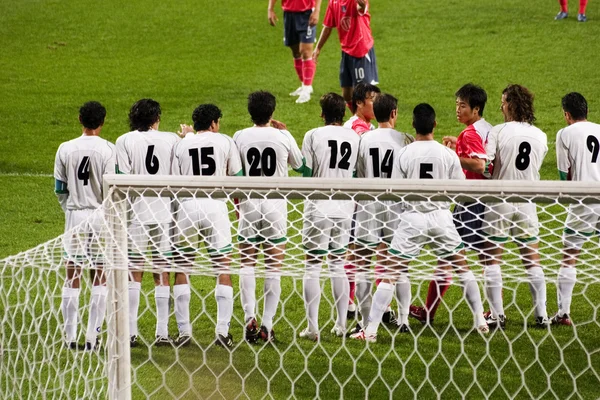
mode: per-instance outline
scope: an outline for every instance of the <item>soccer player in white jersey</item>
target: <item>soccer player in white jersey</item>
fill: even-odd
[[[600,164],[598,158],[600,147],[600,125],[587,121],[588,107],[586,99],[579,93],[573,92],[562,97],[562,105],[565,120],[568,126],[557,133],[556,140],[556,151],[558,168],[561,180],[596,182],[600,181]],[[572,322],[570,318],[570,308],[573,289],[577,279],[576,264],[584,243],[599,230],[600,220],[600,206],[596,204],[577,204],[570,206],[563,236],[563,260],[559,271],[557,288],[558,296],[558,312],[552,319],[553,324],[571,326]]]
[[[177,263],[179,267],[191,269],[200,247],[200,242],[204,242],[213,264],[218,274],[215,294],[217,310],[216,345],[232,348],[233,342],[229,329],[233,308],[233,289],[228,269],[231,261],[229,254],[232,250],[231,226],[225,201],[215,199],[194,197],[183,199],[177,212],[175,245],[179,255]],[[194,126],[181,125],[182,132],[186,137],[175,145],[171,171],[173,175],[212,176],[234,176],[243,174],[239,152],[232,138],[219,132],[222,111],[214,104],[202,104],[195,109],[192,116]],[[188,274],[181,272],[175,274],[173,290],[175,301],[175,314],[180,335],[175,341],[176,346],[185,346],[191,342],[192,332],[189,313],[190,299],[190,286]]]
[[[287,238],[287,200],[243,199],[239,205],[239,222],[238,231],[241,260],[240,282],[241,300],[245,316],[245,340],[253,344],[260,339],[264,341],[274,341],[273,320],[277,310],[281,293],[280,276],[280,269],[283,261]],[[235,132],[234,139],[240,153],[245,175],[252,177],[288,177],[288,164],[297,171],[302,171],[304,164],[302,154],[293,136],[286,130],[281,130],[269,125],[278,125],[272,118],[276,105],[276,99],[270,92],[258,91],[248,95],[248,111],[255,126]],[[264,285],[264,305],[261,325],[259,330],[256,319],[256,289],[255,268],[260,247],[262,246],[266,269]]]
[[[477,330],[483,334],[489,331],[484,318],[481,297],[477,283],[465,260],[464,245],[454,225],[449,202],[440,202],[419,201],[407,203],[399,224],[396,230],[389,250],[392,255],[390,262],[390,274],[378,286],[369,315],[369,322],[364,330],[350,336],[354,339],[376,342],[378,329],[383,313],[393,297],[394,284],[398,285],[399,314],[400,332],[409,332],[408,316],[411,299],[411,289],[408,274],[408,269],[411,259],[418,257],[424,245],[428,244],[438,259],[439,268],[449,269],[453,267],[458,274],[467,301],[473,313]],[[436,124],[434,108],[427,104],[418,104],[413,111],[413,126],[416,132],[416,141],[401,149],[395,159],[392,177],[404,179],[465,179],[458,157],[454,151],[435,141],[433,133]]]
[[[523,263],[527,271],[535,312],[535,321],[537,326],[544,327],[550,323],[546,310],[546,284],[538,250],[539,223],[535,203],[505,203],[488,203],[484,219],[483,231],[488,240],[484,251],[488,257],[484,273],[486,292],[491,309],[487,321],[489,326],[495,328],[505,326],[505,315],[503,306],[502,289],[503,284],[500,266],[505,243],[511,238],[518,244]],[[502,91],[501,108],[506,123],[495,126],[489,133],[486,151],[489,161],[493,163],[492,179],[508,180],[535,181],[540,179],[539,171],[548,149],[546,134],[531,124],[535,121],[533,100],[534,96],[528,89],[520,85],[511,84]]]
[[[387,201],[359,201],[356,216],[356,256],[357,272],[355,277],[356,285],[356,295],[359,305],[362,322],[358,323],[354,333],[360,331],[367,323],[372,300],[372,288],[370,274],[371,257],[377,254],[377,265],[381,268],[386,265],[388,254],[387,249],[400,218],[401,208],[400,204]],[[366,132],[362,135],[359,148],[356,171],[357,178],[379,178],[388,179],[392,177],[393,164],[395,155],[404,147],[414,141],[414,136],[399,132],[394,129],[397,117],[397,99],[389,94],[378,94],[373,103],[373,110],[378,123],[378,129]]]
[[[105,315],[107,291],[102,266],[103,261],[97,248],[100,235],[102,217],[99,209],[103,199],[103,190],[102,178],[105,173],[115,173],[115,148],[113,144],[99,137],[105,120],[106,110],[100,103],[93,101],[84,104],[79,111],[79,120],[83,128],[82,136],[61,144],[57,151],[54,169],[55,191],[66,217],[64,243],[64,247],[67,275],[62,294],[61,308],[63,316],[66,345],[73,350],[77,348],[78,309],[80,290],[81,266],[91,261],[92,288],[88,323],[85,338],[86,342],[85,346],[86,350],[97,349],[97,336],[102,327]]]
[[[170,231],[172,222],[171,200],[166,197],[140,196],[132,205],[132,220],[128,229],[130,240],[129,246],[130,260],[135,269],[131,273],[132,279],[129,286],[130,304],[130,323],[131,345],[137,346],[138,327],[137,322],[144,262],[148,251],[152,252],[152,263],[155,267],[164,268],[170,263],[172,244]],[[116,142],[118,172],[125,174],[152,175],[170,175],[172,151],[179,138],[175,133],[158,131],[162,107],[153,99],[141,99],[132,106],[129,115],[131,131],[119,137]],[[164,272],[154,274],[155,288],[155,300],[157,312],[156,338],[155,345],[160,346],[172,345],[168,335],[169,302],[170,296],[169,273]]]
[[[300,333],[300,337],[317,341],[319,336],[318,314],[321,295],[320,275],[322,268],[323,255],[327,255],[327,263],[331,277],[331,282],[337,317],[332,333],[338,337],[345,336],[349,295],[349,281],[344,269],[344,258],[349,240],[354,204],[353,200],[324,200],[310,201],[306,200],[304,205],[303,242],[306,253],[305,275],[303,281],[303,291],[308,323],[308,327]],[[308,131],[303,138],[302,152],[306,161],[304,176],[309,177],[334,178],[351,178],[354,172],[358,153],[360,138],[353,130],[341,126],[345,112],[344,100],[339,94],[329,93],[321,96],[320,103],[325,126]]]

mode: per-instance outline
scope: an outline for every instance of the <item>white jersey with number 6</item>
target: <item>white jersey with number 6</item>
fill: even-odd
[[[485,148],[489,161],[493,163],[492,179],[515,180],[540,180],[539,172],[544,158],[548,150],[546,134],[536,127],[528,123],[512,121],[495,126],[488,135],[488,141]]]

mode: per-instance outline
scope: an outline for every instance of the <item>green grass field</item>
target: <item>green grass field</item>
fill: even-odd
[[[154,97],[163,107],[161,130],[176,131],[181,123],[190,123],[193,108],[202,102],[214,102],[223,110],[222,131],[230,135],[251,123],[246,110],[246,94],[259,88],[271,91],[279,98],[275,118],[285,122],[299,144],[305,132],[321,124],[317,96],[338,89],[339,44],[333,35],[320,55],[313,101],[299,106],[287,94],[298,86],[289,51],[282,44],[282,18],[275,29],[267,25],[266,0],[206,2],[149,2],[25,0],[18,2],[0,2],[0,186],[0,257],[17,254],[63,233],[63,215],[53,193],[52,165],[58,144],[79,135],[78,106],[90,99],[101,101],[108,110],[103,136],[112,141],[128,130],[127,115],[132,103],[142,97]],[[320,344],[300,341],[294,336],[304,325],[301,279],[283,279],[282,313],[276,327],[279,342],[273,347],[252,347],[240,342],[243,318],[237,296],[232,331],[239,344],[232,353],[212,347],[215,305],[210,278],[195,278],[192,305],[197,346],[177,351],[144,347],[132,350],[134,398],[288,398],[396,398],[407,397],[430,398],[596,398],[600,396],[599,292],[597,285],[597,259],[592,252],[588,261],[588,276],[575,290],[573,319],[579,323],[575,329],[553,329],[551,333],[525,328],[532,320],[527,284],[510,282],[504,294],[510,321],[508,329],[486,340],[469,331],[471,319],[458,287],[452,287],[434,328],[414,327],[414,336],[382,332],[376,345],[344,342],[329,335],[333,313],[327,283],[321,309],[323,333]],[[589,101],[591,121],[600,121],[600,76],[597,72],[600,29],[600,9],[590,1],[587,24],[575,22],[576,6],[572,0],[571,18],[557,23],[552,18],[559,8],[555,2],[505,0],[472,2],[423,0],[373,0],[371,14],[382,91],[395,95],[400,102],[398,128],[409,133],[412,107],[421,101],[431,103],[438,113],[437,137],[458,134],[462,128],[455,118],[454,91],[470,80],[486,88],[489,98],[484,117],[493,124],[502,122],[499,94],[508,83],[521,83],[536,93],[537,126],[547,133],[551,145],[542,170],[542,179],[557,179],[554,136],[564,123],[559,99],[568,91],[581,91]],[[96,356],[68,352],[59,348],[60,297],[63,275],[58,267],[38,271],[29,264],[25,270],[0,269],[0,288],[7,293],[0,302],[1,331],[0,397],[104,398],[107,388]],[[148,291],[148,309],[139,322],[146,342],[154,336],[153,295]],[[549,277],[555,276],[558,254],[550,245],[544,252]],[[555,289],[548,284],[548,311],[556,310]],[[415,296],[423,301],[427,286],[414,280]],[[37,337],[46,337],[52,348],[41,348]],[[23,348],[18,360],[7,350]],[[147,276],[143,289],[151,290],[151,281]],[[559,230],[554,222],[545,226]],[[551,234],[548,241],[560,240]]]

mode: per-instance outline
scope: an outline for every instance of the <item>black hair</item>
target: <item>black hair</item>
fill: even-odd
[[[587,119],[588,109],[587,102],[583,95],[577,92],[572,92],[565,95],[562,99],[562,107],[564,111],[570,113],[573,120],[578,121]]]
[[[377,96],[374,101],[373,108],[374,112],[377,122],[381,123],[388,122],[390,119],[392,112],[397,109],[397,99],[393,96],[389,94],[385,93]]]
[[[509,115],[511,120],[519,122],[525,122],[532,124],[536,119],[534,113],[534,96],[532,92],[524,86],[516,84],[511,84],[506,87],[501,94],[505,95],[505,100],[507,104]]]
[[[331,92],[323,95],[320,99],[320,104],[323,118],[325,119],[325,124],[327,125],[338,124],[342,124],[345,113],[346,105],[343,97],[336,93]]]
[[[474,109],[475,107],[479,107],[479,116],[483,117],[484,110],[487,100],[487,94],[485,90],[479,86],[469,83],[463,86],[455,93],[455,97],[459,98],[464,101],[468,103],[471,109]]]
[[[79,112],[79,118],[81,123],[85,128],[90,129],[96,129],[104,124],[106,113],[106,108],[96,101],[90,101],[85,103],[80,107]]]
[[[250,93],[248,97],[248,111],[253,122],[257,125],[264,125],[269,122],[276,108],[276,99],[274,95],[266,91],[255,91],[257,92]]]
[[[432,133],[435,126],[436,116],[435,111],[432,106],[426,103],[421,103],[416,106],[413,111],[413,126],[415,129],[417,134],[426,135]]]
[[[150,127],[160,120],[161,112],[160,104],[154,100],[150,99],[141,99],[132,105],[129,115],[129,122],[131,130],[144,131],[148,131]]]
[[[381,90],[377,86],[367,83],[361,82],[356,85],[353,90],[352,96],[351,107],[351,111],[356,114],[357,106],[357,102],[364,102],[370,93],[381,93]]]
[[[208,130],[213,122],[218,122],[222,116],[222,112],[216,105],[212,104],[201,104],[194,110],[192,115],[192,119],[194,123],[194,131],[201,131]]]

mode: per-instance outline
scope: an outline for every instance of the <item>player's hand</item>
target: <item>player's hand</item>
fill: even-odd
[[[275,26],[277,21],[278,21],[278,18],[275,12],[274,11],[269,9],[268,12],[268,16],[269,24],[273,26]]]
[[[313,51],[312,58],[315,64],[317,64],[317,61],[320,54],[320,50],[318,47]]]
[[[189,125],[184,124],[180,124],[180,128],[181,130],[177,132],[178,135],[182,138],[183,138],[189,133],[193,133],[195,132],[193,127]]]
[[[320,11],[315,9],[311,14],[309,18],[309,26],[313,27],[317,25],[319,21],[319,17]]]
[[[444,136],[442,140],[443,145],[454,150],[456,150],[456,146],[457,138],[453,136]]]
[[[271,119],[270,124],[273,128],[281,130],[287,130],[287,128],[286,124],[280,121],[273,119]]]
[[[364,9],[365,11],[367,1],[365,0],[357,0],[357,4],[358,8],[359,11],[364,12]]]

